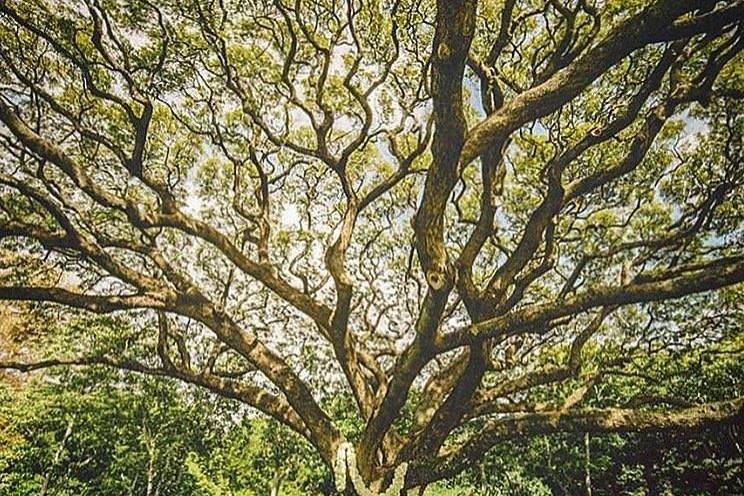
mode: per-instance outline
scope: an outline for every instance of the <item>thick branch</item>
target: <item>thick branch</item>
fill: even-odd
[[[436,27],[432,50],[432,73],[434,117],[435,129],[432,146],[433,162],[427,174],[423,197],[415,219],[416,248],[430,288],[423,302],[416,325],[416,337],[397,361],[393,379],[381,404],[369,422],[363,434],[359,459],[363,468],[371,466],[375,451],[405,403],[411,385],[423,366],[430,360],[434,334],[437,330],[452,283],[447,264],[443,235],[445,206],[457,176],[457,162],[466,128],[464,113],[462,107],[462,81],[465,64],[475,25],[476,2],[469,0],[446,1],[440,0],[437,4]]]
[[[110,313],[115,311],[141,308],[164,309],[168,303],[165,299],[164,295],[158,294],[106,295],[90,295],[79,293],[56,287],[17,286],[13,287],[0,287],[0,300],[19,301],[53,302],[71,307],[84,309],[96,313]]]
[[[705,22],[698,23],[686,30],[670,29],[676,19],[700,6],[703,2],[679,2],[672,0],[659,0],[613,30],[600,43],[543,83],[521,94],[471,130],[463,147],[460,163],[464,166],[483,153],[489,145],[529,122],[551,113],[578,95],[588,85],[612,66],[637,49],[652,42],[681,38],[707,30],[719,29],[734,22],[742,5],[738,2],[736,8],[721,9],[721,15],[708,14]]]
[[[717,289],[744,281],[744,260],[741,256],[730,259],[715,260],[705,264],[705,268],[687,273],[676,274],[666,277],[663,271],[653,276],[651,282],[633,282],[627,285],[618,287],[600,287],[558,302],[536,305],[479,323],[445,336],[439,344],[441,351],[450,349],[488,337],[519,333],[561,317],[572,315],[601,306],[625,305],[678,298],[693,294]]]
[[[723,423],[740,424],[744,418],[744,398],[738,398],[733,400],[706,404],[670,412],[647,411],[628,409],[594,409],[527,413],[511,415],[491,421],[466,443],[452,452],[443,454],[427,467],[415,468],[410,472],[406,482],[407,488],[451,476],[476,463],[491,447],[502,441],[524,436],[562,432],[583,432],[602,433],[631,431],[635,432],[671,429],[694,430]]]
[[[118,369],[136,372],[147,375],[175,378],[207,389],[222,396],[238,400],[255,408],[287,425],[299,433],[307,433],[301,420],[284,399],[256,386],[229,379],[222,378],[209,374],[196,374],[173,367],[158,368],[148,366],[132,360],[118,360],[104,355],[63,359],[51,359],[35,362],[0,362],[0,369],[8,369],[17,370],[25,373],[60,366],[83,366],[102,365]]]

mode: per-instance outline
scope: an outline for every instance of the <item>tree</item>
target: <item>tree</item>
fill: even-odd
[[[0,494],[4,496],[135,494],[154,496],[165,494],[195,494],[196,485],[185,469],[184,462],[190,452],[202,454],[211,451],[219,441],[223,425],[215,422],[216,409],[213,399],[204,394],[187,396],[179,391],[179,384],[132,376],[123,376],[115,370],[90,368],[83,371],[67,371],[35,378],[19,389],[3,387],[0,391],[2,402],[0,417],[3,427],[0,454]]]
[[[194,456],[189,461],[189,470],[194,473],[207,489],[206,494],[217,496],[236,495],[292,495],[318,494],[329,475],[316,455],[306,441],[272,419],[246,418],[231,434],[224,444],[211,452],[206,459],[200,460]]]
[[[306,438],[329,467],[337,463],[338,479],[352,471],[356,492],[383,491],[402,470],[405,488],[421,487],[461,472],[505,439],[558,432],[607,432],[697,428],[742,420],[742,398],[681,406],[670,400],[588,408],[585,403],[607,377],[626,373],[645,355],[707,346],[741,330],[742,232],[742,2],[654,0],[579,1],[285,1],[14,0],[0,2],[2,153],[0,235],[4,247],[22,255],[23,263],[4,272],[0,299],[51,305],[56,311],[128,315],[137,332],[111,351],[76,342],[60,356],[4,360],[2,368],[28,371],[56,365],[103,365],[144,374],[176,378],[252,406]],[[351,439],[321,405],[344,390],[353,395],[362,427]],[[553,385],[576,385],[573,391],[530,404],[525,393],[552,389]],[[40,285],[37,272],[52,274]]]

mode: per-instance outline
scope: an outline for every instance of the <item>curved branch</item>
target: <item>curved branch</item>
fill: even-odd
[[[483,153],[490,144],[498,141],[524,124],[549,114],[577,96],[593,81],[611,67],[637,49],[652,42],[682,38],[702,32],[719,29],[735,22],[744,6],[741,2],[731,7],[721,9],[683,24],[689,28],[671,29],[675,20],[699,7],[702,2],[680,2],[673,0],[658,0],[610,32],[600,43],[543,83],[521,94],[475,127],[469,132],[460,157],[460,165],[464,166]]]
[[[724,423],[737,424],[744,420],[744,398],[737,398],[732,400],[705,404],[669,412],[648,411],[635,409],[595,409],[526,413],[509,415],[491,421],[460,448],[452,452],[443,454],[426,467],[414,467],[409,473],[405,487],[411,487],[448,477],[477,462],[488,450],[499,442],[527,435],[549,434],[561,432],[582,432],[603,433],[632,431],[637,432],[673,429],[694,430]]]
[[[624,286],[595,288],[584,293],[558,302],[532,306],[476,324],[444,336],[438,344],[440,353],[482,339],[499,335],[517,334],[558,318],[577,314],[596,307],[621,305],[667,300],[717,289],[744,281],[744,257],[733,257],[715,260],[696,266],[696,270],[680,274],[664,271],[651,275],[641,275],[636,281]]]
[[[170,367],[159,368],[148,366],[139,362],[130,360],[117,360],[104,355],[92,356],[63,359],[50,359],[34,362],[0,362],[0,370],[15,370],[25,373],[60,366],[84,366],[101,365],[117,369],[136,372],[147,375],[173,378],[202,387],[227,398],[235,399],[254,407],[288,426],[305,437],[309,436],[303,422],[284,399],[269,392],[262,388],[230,379],[220,377],[210,374],[195,374],[180,368]]]

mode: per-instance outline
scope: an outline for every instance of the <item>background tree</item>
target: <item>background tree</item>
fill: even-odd
[[[55,365],[100,365],[185,381],[254,407],[306,438],[329,467],[346,441],[352,441],[357,462],[339,472],[359,470],[355,483],[383,490],[406,461],[405,488],[419,487],[460,473],[504,441],[543,434],[694,429],[741,420],[743,400],[735,394],[722,401],[622,400],[591,403],[603,381],[632,373],[650,355],[704,349],[741,330],[742,232],[742,1],[701,1],[403,1],[64,1],[24,0],[0,2],[1,75],[0,238],[22,262],[3,271],[0,299],[36,303],[68,320],[79,313],[126,314],[131,332],[109,347],[80,329],[62,355],[8,358],[1,367],[27,371]],[[342,390],[353,396],[361,429],[342,430],[323,405]]]
[[[179,393],[175,384],[132,377],[119,377],[116,371],[96,369],[84,372],[54,374],[43,381],[30,381],[20,389],[4,387],[0,391],[2,402],[0,417],[2,444],[0,451],[0,496],[98,495],[107,494],[135,495],[196,494],[196,481],[187,474],[184,463],[189,453],[208,453],[221,442],[223,425],[214,421],[217,414],[225,415],[225,409],[216,408],[204,394],[189,398]]]

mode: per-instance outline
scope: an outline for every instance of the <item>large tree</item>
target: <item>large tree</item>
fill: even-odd
[[[507,439],[556,432],[608,432],[699,427],[742,420],[744,399],[690,405],[655,395],[593,409],[585,404],[606,376],[625,375],[644,381],[638,357],[709,346],[742,331],[741,282],[744,278],[742,126],[744,2],[693,0],[437,0],[62,0],[1,0],[0,5],[0,245],[14,261],[2,274],[1,299],[36,303],[63,316],[118,312],[129,316],[137,346],[101,347],[73,337],[63,354],[23,360],[7,356],[1,367],[26,371],[57,365],[100,365],[177,378],[254,407],[305,436],[341,480],[351,471],[357,493],[386,488],[396,473],[404,473],[407,490],[450,477],[477,462],[493,446]],[[365,427],[350,440],[322,406],[332,395],[351,394]]]

